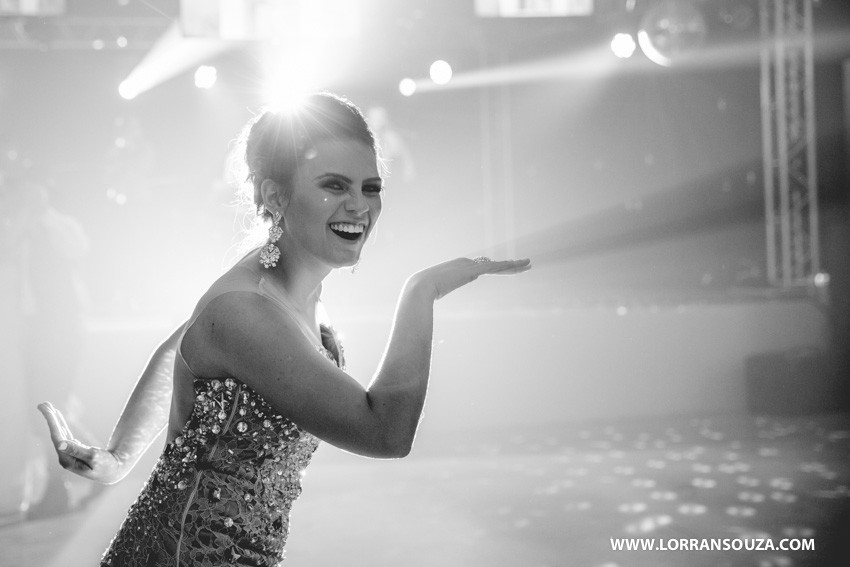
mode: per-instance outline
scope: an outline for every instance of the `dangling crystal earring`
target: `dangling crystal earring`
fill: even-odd
[[[269,242],[260,250],[260,263],[266,268],[276,267],[277,262],[280,257],[280,250],[275,244],[280,238],[283,232],[279,224],[282,218],[280,212],[273,212],[273,223],[269,230]]]

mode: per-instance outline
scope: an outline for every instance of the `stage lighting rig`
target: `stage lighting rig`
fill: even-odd
[[[693,0],[658,0],[645,11],[640,21],[640,29],[638,33],[638,42],[644,54],[653,62],[662,66],[670,66],[676,59],[694,52],[704,44],[708,33],[708,27],[705,16]]]

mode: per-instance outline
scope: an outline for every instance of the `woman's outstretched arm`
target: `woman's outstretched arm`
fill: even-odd
[[[229,292],[214,299],[186,335],[183,351],[193,369],[207,375],[227,374],[240,379],[263,396],[276,410],[319,438],[350,452],[375,457],[402,457],[410,451],[423,407],[429,377],[433,323],[433,303],[437,299],[485,274],[508,274],[526,271],[530,266],[528,260],[478,263],[462,258],[424,269],[408,279],[399,298],[391,334],[384,356],[368,388],[364,387],[330,362],[312,345],[290,316],[259,295],[245,292]],[[206,353],[193,361],[191,353]],[[200,369],[205,360],[210,366]]]
[[[115,426],[106,448],[88,446],[75,439],[61,412],[48,402],[42,403],[38,407],[48,423],[51,437],[61,465],[66,469],[87,478],[108,484],[117,482],[126,476],[164,428],[168,421],[173,383],[172,376],[178,340],[183,328],[181,324],[154,352],[136,384]]]

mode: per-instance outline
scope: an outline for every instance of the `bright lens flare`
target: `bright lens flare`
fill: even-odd
[[[279,79],[271,81],[266,85],[263,92],[264,104],[279,111],[292,112],[300,108],[307,94],[312,91],[308,88]]]
[[[627,33],[617,33],[613,38],[610,44],[611,49],[615,56],[623,59],[631,57],[635,52],[637,45],[632,35]]]
[[[320,83],[314,74],[316,69],[320,68],[318,56],[318,49],[311,49],[309,44],[294,47],[280,46],[269,48],[264,54],[264,61],[263,65],[265,78],[262,92],[264,104],[273,108],[280,109],[299,107],[306,95],[319,89]]]
[[[195,86],[201,89],[209,89],[213,87],[217,80],[217,71],[216,67],[206,65],[202,65],[197,68],[194,75],[194,82]]]
[[[429,71],[430,77],[433,82],[438,85],[444,85],[449,83],[452,77],[452,68],[450,64],[443,60],[437,60],[431,64]]]

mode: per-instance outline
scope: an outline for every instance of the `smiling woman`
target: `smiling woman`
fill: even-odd
[[[269,224],[267,243],[249,253],[208,288],[187,322],[174,331],[155,352],[136,385],[106,448],[88,447],[74,438],[60,412],[48,403],[41,405],[61,464],[70,471],[107,484],[123,479],[163,428],[167,429],[166,445],[155,468],[103,558],[102,566],[160,566],[277,565],[282,559],[289,528],[289,510],[301,491],[300,477],[321,440],[356,454],[386,458],[403,457],[411,451],[429,379],[434,301],[484,274],[515,274],[530,269],[529,260],[485,261],[459,258],[421,270],[408,278],[400,294],[391,335],[382,361],[367,389],[346,373],[341,347],[329,323],[319,318],[322,282],[332,269],[355,265],[381,213],[382,169],[376,141],[357,106],[333,94],[309,96],[298,111],[261,113],[244,129],[243,144],[249,194],[260,222]]]
[[[354,265],[358,260],[364,244],[381,213],[381,179],[378,173],[375,150],[356,140],[339,140],[327,139],[314,142],[309,153],[300,161],[293,175],[284,183],[267,177],[260,184],[256,197],[261,201],[257,206],[273,214],[279,211],[282,245],[287,251],[284,262],[299,262],[308,257],[320,259],[334,268]]]

